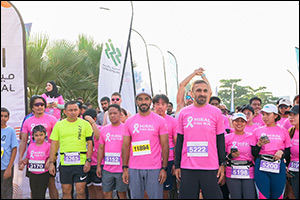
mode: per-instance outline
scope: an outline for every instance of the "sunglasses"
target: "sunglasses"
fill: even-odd
[[[115,101],[119,101],[121,99],[119,98],[113,98],[110,100]]]
[[[286,105],[281,105],[280,104],[279,109],[283,109],[283,108],[287,109],[289,107]]]
[[[186,95],[186,100],[192,100],[193,102],[193,98],[192,97],[188,95],[187,97]]]
[[[41,106],[45,106],[45,104],[43,103],[34,103],[36,104],[32,104],[37,107]]]

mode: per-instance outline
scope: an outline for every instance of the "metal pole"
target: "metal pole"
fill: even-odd
[[[160,52],[162,56],[163,62],[164,76],[165,81],[166,95],[168,95],[167,89],[166,74],[165,66],[165,62],[164,58],[163,53],[160,48],[156,45],[152,44],[148,44],[149,46],[153,46],[157,48],[158,48],[158,49]]]
[[[147,44],[145,40],[141,34],[139,32],[132,28],[132,31],[136,32],[142,39],[144,43],[146,51],[147,60],[149,75],[150,83],[151,93],[153,97],[153,92],[152,81],[150,67],[148,52]]]
[[[297,81],[294,75],[287,69],[287,70],[292,76],[295,82],[296,86],[296,94],[298,94],[298,86]]]

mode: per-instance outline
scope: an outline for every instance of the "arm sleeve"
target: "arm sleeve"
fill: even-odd
[[[224,133],[217,135],[217,146],[218,156],[219,164],[220,166],[222,162],[223,164],[226,160],[225,144],[225,142]]]
[[[283,150],[284,154],[284,158],[286,159],[286,166],[288,166],[290,162],[291,159],[290,154],[291,156],[290,148],[289,146],[289,148],[285,148],[284,152]]]
[[[184,136],[181,134],[177,134],[177,138],[175,150],[175,169],[180,168],[181,159],[182,151],[183,142]]]
[[[253,158],[254,156],[255,161],[256,159],[259,155],[259,153],[261,149],[261,147],[257,146],[256,144],[255,146],[251,146],[251,151]]]

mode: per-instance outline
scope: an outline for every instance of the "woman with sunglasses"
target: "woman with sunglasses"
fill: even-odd
[[[281,118],[277,123],[277,125],[282,126],[283,126],[284,123],[287,119],[288,121],[289,122],[288,118],[288,114],[285,114],[285,112],[290,110],[292,106],[292,104],[290,100],[286,99],[284,99],[284,98],[280,100],[278,106],[278,110],[281,117]],[[286,128],[287,130],[291,127],[293,126],[290,123],[287,125],[286,123]]]
[[[266,104],[260,112],[262,113],[262,118],[265,125],[254,130],[250,144],[252,153],[255,159],[255,167],[254,178],[259,199],[282,199],[284,193],[286,182],[286,164],[283,159],[289,157],[290,153],[291,142],[289,134],[287,130],[277,125],[276,122],[280,120],[280,115],[278,114],[278,110],[276,106],[272,104]]]
[[[58,93],[58,90],[56,85],[54,81],[48,81],[46,87],[47,92],[41,95],[46,101],[47,105],[46,112],[56,117],[58,121],[61,117],[61,109],[65,108],[64,107],[64,100],[61,94]]]

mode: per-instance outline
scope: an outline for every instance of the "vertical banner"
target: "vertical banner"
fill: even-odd
[[[299,48],[297,47],[295,47],[296,53],[297,65],[299,71]]]
[[[234,85],[232,85],[231,92],[231,107],[230,111],[233,112],[235,112],[234,103]]]
[[[123,2],[113,2],[102,2],[107,4],[103,7],[102,12],[103,16],[100,27],[102,27],[102,32],[104,40],[103,43],[103,48],[101,56],[99,73],[98,86],[98,104],[102,97],[106,96],[110,98],[112,93],[116,92],[120,92],[121,84],[123,80],[123,75],[125,74],[126,70],[125,70],[129,39],[131,28],[132,12],[131,4],[125,1]],[[124,99],[123,102],[128,100]],[[100,109],[102,107],[99,105]],[[131,62],[128,64],[131,65]],[[126,107],[123,108],[127,109]]]
[[[19,141],[20,127],[22,122],[27,112],[27,94],[26,87],[27,89],[26,70],[26,38],[25,29],[22,17],[14,5],[7,1],[1,1],[1,107],[6,107],[10,112],[10,118],[7,124],[15,129],[17,134],[17,138]],[[25,178],[25,173],[18,170],[18,152],[14,164],[14,177],[13,181],[14,187],[14,197],[19,198],[30,197],[30,191],[28,185],[28,178]]]

